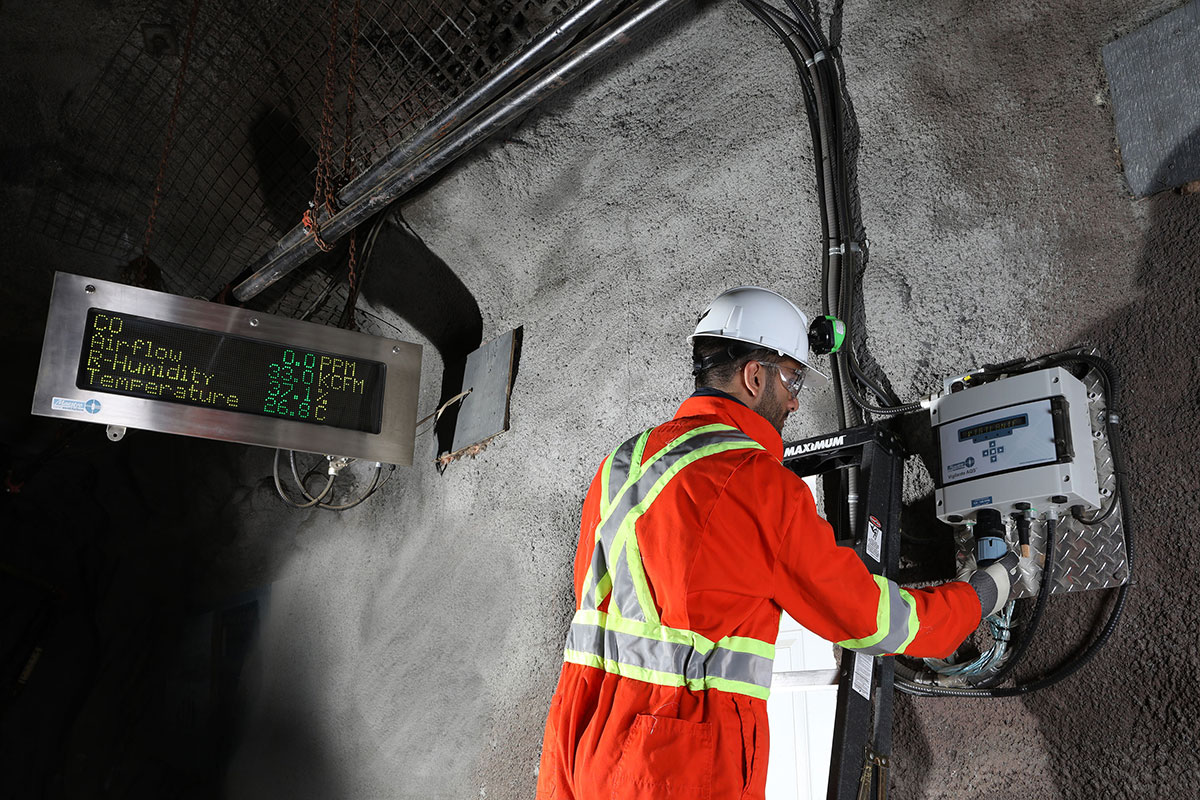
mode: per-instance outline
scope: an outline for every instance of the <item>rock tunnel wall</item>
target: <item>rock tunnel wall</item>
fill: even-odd
[[[191,591],[200,605],[266,586],[257,641],[243,667],[236,740],[228,743],[230,797],[522,798],[532,796],[542,727],[572,606],[569,572],[584,491],[601,458],[623,437],[670,416],[690,388],[687,334],[707,301],[728,286],[752,282],[775,288],[810,310],[820,306],[817,213],[806,121],[791,63],[767,31],[736,3],[691,6],[400,206],[382,235],[363,302],[396,337],[424,344],[420,416],[442,398],[443,352],[524,327],[509,429],[479,455],[436,470],[433,435],[418,436],[415,466],[401,469],[372,501],[343,515],[286,509],[275,497],[268,451],[131,436],[127,447],[198,454],[188,482],[118,496],[152,507],[184,492],[187,530],[221,532],[194,548]],[[842,48],[861,141],[857,173],[871,255],[863,283],[867,348],[905,400],[929,394],[947,373],[1087,342],[1114,360],[1124,379],[1125,428],[1138,544],[1133,598],[1113,640],[1090,667],[1060,686],[1023,700],[898,700],[893,792],[904,797],[1129,797],[1178,795],[1192,784],[1199,610],[1184,589],[1198,554],[1188,521],[1197,503],[1196,353],[1200,194],[1132,199],[1119,170],[1099,47],[1178,3],[962,3],[853,3],[844,10]],[[1051,665],[1093,630],[1104,603],[1101,594],[1055,599],[1047,625],[1060,641],[1035,655],[1031,667]],[[784,438],[803,438],[835,427],[832,397],[813,393],[789,423]],[[80,253],[29,239],[12,252],[53,268],[83,271]],[[930,488],[919,475],[907,485],[911,498]],[[445,309],[434,328],[420,310]],[[28,283],[48,291],[48,272]]]

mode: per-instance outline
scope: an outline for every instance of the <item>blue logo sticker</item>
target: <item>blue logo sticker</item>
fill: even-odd
[[[85,401],[76,399],[57,397],[52,398],[52,409],[62,411],[86,413],[93,415],[99,413],[102,407],[101,402],[94,398]]]
[[[980,498],[972,500],[971,507],[977,507],[992,504],[993,499],[991,495],[986,497]]]

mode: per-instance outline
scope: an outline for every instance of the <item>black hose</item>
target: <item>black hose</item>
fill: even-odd
[[[1032,616],[1022,630],[1016,645],[1002,665],[996,671],[977,684],[977,688],[990,688],[998,686],[1003,682],[1021,660],[1034,638],[1039,627],[1049,600],[1053,583],[1054,563],[1054,543],[1056,528],[1056,519],[1046,519],[1045,532],[1044,560],[1041,581]]]

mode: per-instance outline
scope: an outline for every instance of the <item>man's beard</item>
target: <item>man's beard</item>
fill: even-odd
[[[782,436],[782,430],[789,412],[787,407],[787,403],[779,398],[780,391],[769,391],[764,393],[760,402],[754,410],[766,419]]]

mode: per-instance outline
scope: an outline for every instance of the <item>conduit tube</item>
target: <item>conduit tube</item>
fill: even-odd
[[[504,63],[497,72],[470,89],[464,96],[436,117],[410,139],[391,151],[343,189],[338,196],[338,206],[343,207],[369,192],[371,188],[385,180],[390,173],[405,166],[411,158],[422,153],[434,143],[480,111],[535,69],[561,54],[582,33],[592,26],[613,16],[628,0],[590,0],[582,5],[543,36],[530,43],[512,59]]]
[[[492,81],[469,96],[470,108],[464,103],[442,114],[411,143],[404,145],[343,190],[341,210],[320,222],[321,239],[331,244],[381,209],[442,169],[515,119],[575,80],[597,60],[631,41],[633,32],[681,4],[684,0],[643,0],[627,10],[495,102],[490,101],[527,70],[622,3],[617,0],[592,0],[548,36],[549,43],[519,57]],[[253,266],[253,273],[234,288],[233,295],[239,302],[249,300],[320,252],[313,237],[299,225],[285,236]]]

